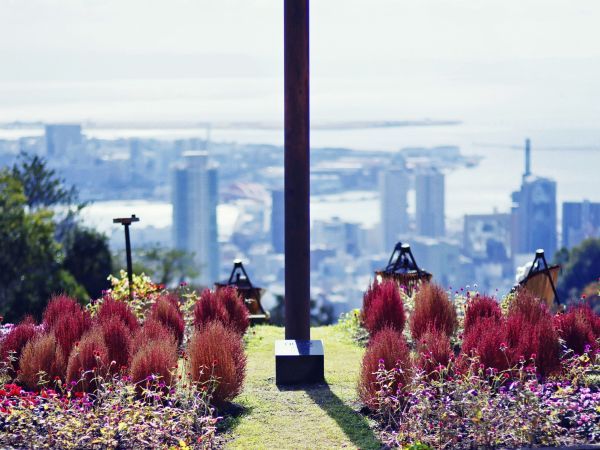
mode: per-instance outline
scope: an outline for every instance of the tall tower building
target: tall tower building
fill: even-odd
[[[219,260],[217,215],[218,193],[218,173],[217,169],[208,165],[208,154],[204,151],[189,151],[183,153],[183,163],[174,169],[173,180],[173,238],[176,248],[193,253],[196,266],[199,276],[195,281],[209,287],[219,276]]]
[[[407,195],[409,187],[409,182],[408,173],[404,165],[398,163],[380,172],[379,184],[380,196],[380,217],[384,249],[384,251],[391,251],[398,240],[399,236],[409,231],[409,224],[407,208]]]
[[[285,242],[284,237],[284,202],[284,189],[274,189],[271,194],[272,201],[271,214],[271,240],[273,249],[275,253],[284,253],[284,246]]]
[[[586,200],[582,202],[564,202],[562,208],[562,247],[572,248],[588,238],[596,238],[600,237],[600,203],[590,202]]]
[[[433,237],[443,237],[445,234],[445,194],[444,175],[436,169],[431,168],[417,173],[415,186],[416,188],[416,230],[418,235]]]
[[[80,149],[83,142],[83,138],[80,125],[76,124],[51,124],[45,126],[46,156],[49,158],[64,157],[68,157],[72,154],[79,152]]]
[[[512,194],[513,205],[511,210],[512,218],[512,240],[513,254],[533,253],[539,248],[544,249],[548,258],[552,258],[557,248],[557,217],[556,194],[556,182],[550,179],[531,175],[531,153],[529,139],[527,139],[525,147],[526,165],[520,190]]]

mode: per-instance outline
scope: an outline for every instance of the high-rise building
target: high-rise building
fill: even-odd
[[[67,157],[80,149],[83,141],[81,130],[81,126],[77,124],[51,124],[45,126],[46,156],[50,158],[59,157]]]
[[[550,179],[531,175],[531,157],[529,140],[527,140],[525,150],[525,171],[522,181],[521,189],[512,194],[513,204],[511,214],[511,227],[513,255],[522,254],[532,254],[539,248],[544,249],[548,258],[552,258],[557,248],[557,218],[556,195],[556,182]]]
[[[275,253],[284,253],[285,240],[284,235],[284,229],[285,231],[284,222],[285,219],[284,214],[284,205],[285,201],[283,189],[274,189],[271,194],[272,201],[271,214],[271,241],[273,249]]]
[[[562,209],[562,246],[569,248],[576,246],[585,239],[590,238],[596,238],[600,237],[600,203],[593,203],[586,200],[582,202],[564,202]]]
[[[408,233],[409,228],[409,221],[407,209],[407,195],[409,187],[409,180],[408,173],[404,165],[400,163],[396,164],[381,171],[379,180],[382,241],[385,251],[393,249],[400,235]]]
[[[204,151],[189,151],[183,153],[183,163],[175,168],[173,176],[173,237],[176,248],[193,253],[196,266],[199,276],[195,281],[208,287],[219,278],[219,258],[217,216],[218,192],[218,172],[216,168],[208,166],[208,153]]]
[[[433,168],[417,173],[415,182],[416,198],[416,231],[418,235],[433,237],[443,237],[445,234],[445,198],[444,174]]]
[[[491,214],[464,215],[463,238],[463,248],[464,252],[467,257],[479,260],[504,261],[510,257],[511,245],[511,216],[507,213],[495,213]]]

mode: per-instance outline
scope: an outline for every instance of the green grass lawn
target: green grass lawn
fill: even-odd
[[[381,446],[372,428],[374,424],[358,412],[360,406],[357,400],[356,386],[361,357],[364,350],[352,342],[344,332],[336,327],[320,327],[311,329],[311,338],[323,340],[325,352],[325,370],[326,384],[290,389],[279,389],[274,382],[275,370],[274,345],[276,339],[283,339],[283,328],[264,325],[250,329],[247,341],[248,365],[244,392],[234,401],[245,409],[240,416],[226,418],[222,424],[224,430],[225,448],[238,449],[310,449],[343,448],[379,449]]]

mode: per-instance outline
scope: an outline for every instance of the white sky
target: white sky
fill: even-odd
[[[426,117],[475,120],[486,115],[488,124],[518,116],[532,125],[597,126],[600,116],[600,0],[313,0],[311,4],[311,80],[315,118],[398,119]],[[281,118],[283,58],[283,0],[0,0],[0,120],[29,119],[72,120],[109,117],[126,118],[142,117],[220,119]],[[151,112],[148,107],[160,95],[160,114]],[[129,83],[123,80],[155,80],[151,84]],[[190,78],[190,83],[166,81]],[[244,77],[245,83],[225,81]],[[220,79],[202,84],[198,79]]]

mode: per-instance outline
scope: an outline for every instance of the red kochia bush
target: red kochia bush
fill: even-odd
[[[60,317],[56,322],[53,328],[53,332],[62,351],[64,360],[67,361],[70,354],[74,346],[81,338],[85,332],[91,328],[92,324],[91,316],[88,312],[83,310],[78,305],[78,309],[72,311],[67,315]]]
[[[238,294],[237,290],[231,286],[217,289],[215,293],[207,289],[203,291],[194,308],[194,323],[196,328],[200,328],[214,321],[218,321],[243,336],[249,325],[249,314],[243,300]]]
[[[447,366],[453,354],[450,344],[449,338],[442,332],[436,329],[432,329],[425,332],[421,337],[417,344],[417,352],[418,354],[416,364],[418,368],[422,370],[427,374],[433,374],[437,371],[439,366]]]
[[[137,391],[140,395],[146,387],[153,389],[157,389],[159,384],[164,383],[164,390],[173,383],[173,376],[177,368],[178,362],[177,348],[174,340],[168,340],[164,341],[156,340],[151,340],[143,345],[135,354],[132,359],[130,367],[130,375],[133,381],[137,386]]]
[[[364,326],[369,332],[372,337],[379,331],[386,327],[392,328],[400,332],[403,331],[405,324],[405,315],[403,303],[400,296],[397,284],[394,281],[386,280],[381,283],[374,282],[368,289],[363,298],[363,310],[361,314],[362,322]]]
[[[34,390],[40,387],[40,373],[43,372],[43,381],[52,383],[56,377],[64,378],[64,361],[62,352],[54,335],[49,333],[39,336],[29,341],[24,348],[22,352],[19,364],[20,370],[18,377],[19,382],[26,388],[30,390]]]
[[[134,335],[131,346],[132,354],[136,353],[141,348],[147,343],[154,340],[170,342],[176,345],[176,339],[172,332],[161,323],[151,318],[148,318],[140,329]]]
[[[528,317],[519,312],[510,313],[507,319],[507,338],[512,357],[513,364],[516,364],[519,360],[523,359],[527,360],[534,359],[538,373],[541,377],[545,377],[555,372],[560,366],[560,347],[558,339],[558,334],[554,327],[550,314],[544,309],[545,313],[537,316],[537,322],[533,322],[530,318],[535,316]]]
[[[410,318],[410,329],[412,337],[417,341],[428,329],[436,329],[443,332],[448,336],[453,334],[457,326],[457,315],[453,304],[448,298],[447,293],[439,286],[432,283],[426,283],[421,286],[415,296],[415,306]]]
[[[177,340],[179,345],[182,343],[184,334],[185,324],[183,316],[179,308],[178,303],[175,303],[173,300],[166,296],[160,296],[152,306],[149,317],[161,323],[173,333]]]
[[[55,327],[59,320],[64,317],[80,311],[81,307],[75,299],[63,294],[54,296],[51,298],[43,313],[43,323],[47,330],[51,330]]]
[[[135,315],[129,306],[125,302],[116,300],[109,296],[104,298],[104,299],[99,309],[96,317],[99,322],[110,321],[117,319],[119,319],[129,328],[132,333],[135,333],[139,327],[138,321]]]
[[[361,370],[359,384],[358,388],[360,397],[365,405],[372,409],[376,409],[379,405],[379,399],[378,392],[383,388],[377,381],[376,374],[379,369],[380,361],[387,372],[398,366],[400,370],[394,373],[394,379],[390,387],[392,395],[408,380],[410,367],[410,351],[406,342],[402,334],[391,328],[384,328],[378,332],[370,342],[362,360]]]
[[[2,361],[7,361],[11,355],[16,359],[12,364],[12,366],[17,371],[19,367],[19,359],[23,349],[28,342],[39,335],[33,318],[27,317],[19,324],[12,329],[5,337],[2,341],[0,347],[0,357]]]
[[[531,292],[524,288],[520,288],[517,292],[515,298],[511,303],[509,309],[509,315],[519,313],[523,315],[529,322],[534,324],[543,319],[547,319],[549,315],[546,304],[542,302],[539,298],[535,297]]]
[[[479,358],[479,362],[487,368],[493,368],[501,372],[513,367],[512,352],[508,347],[508,340],[506,323],[504,319],[492,316],[478,319],[465,333],[462,343],[461,354],[463,362],[467,362],[466,358],[477,355]]]
[[[494,298],[486,296],[480,296],[478,295],[468,301],[464,319],[464,330],[466,334],[469,330],[479,319],[489,317],[493,318],[499,321],[502,316],[502,312],[498,303]]]
[[[234,331],[227,328],[219,322],[211,322],[195,332],[188,346],[188,351],[190,362],[190,370],[192,381],[197,383],[200,388],[213,380],[217,382],[212,395],[212,404],[220,406],[236,397],[241,391],[245,377],[246,365],[246,358],[241,337]]]
[[[80,343],[73,349],[70,355],[67,366],[67,383],[77,383],[73,388],[78,391],[91,392],[96,390],[98,386],[97,377],[106,376],[109,370],[109,365],[108,350],[104,341],[104,337],[101,329],[96,327],[86,332],[82,338]]]
[[[128,367],[131,348],[132,338],[129,328],[120,320],[102,322],[101,329],[108,353],[108,358],[111,363],[114,361],[115,365],[111,365],[111,371],[116,372],[120,371],[123,367]]]

